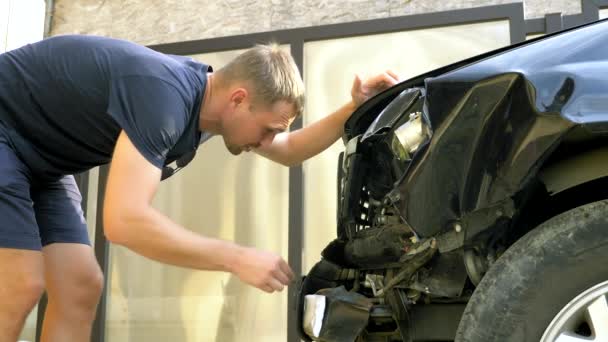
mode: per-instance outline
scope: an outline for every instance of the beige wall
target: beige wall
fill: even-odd
[[[134,41],[143,44],[153,44],[284,29],[389,17],[518,2],[522,0],[357,0],[309,0],[305,1],[285,0],[268,0],[252,1],[230,0],[220,1],[200,0],[55,0],[55,9],[52,28],[52,35],[71,33],[93,34],[116,37]],[[543,17],[545,13],[560,12],[567,14],[581,13],[580,0],[524,0],[526,18]]]

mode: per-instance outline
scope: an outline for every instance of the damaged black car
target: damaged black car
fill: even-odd
[[[298,306],[300,336],[307,341],[373,342],[412,341],[505,342],[551,342],[608,341],[608,22],[598,22],[501,49],[436,70],[396,85],[363,104],[346,123],[343,138],[345,149],[339,156],[337,236],[323,251],[322,257],[300,283]]]

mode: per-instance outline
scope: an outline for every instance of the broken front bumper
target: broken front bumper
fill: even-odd
[[[350,342],[356,339],[367,325],[372,304],[369,298],[355,292],[349,292],[342,286],[338,286],[336,281],[343,277],[341,268],[323,259],[313,267],[308,276],[303,278],[300,290],[297,309],[300,335],[303,340],[308,341],[339,342]]]

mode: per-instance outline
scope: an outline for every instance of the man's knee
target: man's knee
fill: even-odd
[[[102,293],[104,286],[104,278],[103,274],[99,268],[96,268],[89,271],[83,278],[83,286],[85,294],[84,295],[91,304],[96,305]]]
[[[2,307],[6,309],[7,313],[19,315],[29,312],[38,302],[44,290],[45,286],[43,275],[34,273],[30,271],[25,270],[21,272],[15,272],[15,277],[12,279],[0,279],[0,287],[4,287],[4,291],[0,291],[0,296],[3,302]]]
[[[53,287],[61,289],[54,292],[49,292],[49,300],[54,301],[57,305],[62,306],[64,310],[84,312],[94,312],[104,287],[104,278],[102,272],[97,268],[74,271],[73,275],[66,278],[57,286]]]
[[[42,272],[36,272],[31,269],[14,269],[12,273],[7,273],[5,267],[0,274],[0,341],[15,341],[25,322],[26,318],[37,303],[44,290],[44,280]]]

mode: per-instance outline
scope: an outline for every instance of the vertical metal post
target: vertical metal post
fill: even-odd
[[[513,7],[509,7],[509,13],[508,17],[509,21],[510,39],[510,43],[513,44],[525,41],[526,37],[526,22],[524,18],[524,10],[523,3],[519,3],[517,4],[513,4],[512,3]]]
[[[42,295],[42,296],[38,304],[36,331],[36,333],[35,341],[40,342],[42,329],[43,320],[46,309],[46,307],[48,303],[48,298],[46,292]]]
[[[289,222],[288,245],[288,261],[296,277],[300,277],[302,273],[303,228],[304,220],[304,179],[302,166],[291,167],[289,171]],[[296,313],[298,289],[291,285],[288,289],[288,313],[287,321],[288,325],[287,338],[288,342],[300,341],[297,329],[297,311]],[[303,58],[304,40],[296,40],[290,42],[291,53],[299,69],[302,76],[304,75]],[[303,127],[303,119],[301,115],[292,125],[292,131]]]
[[[582,15],[583,17],[584,23],[588,23],[600,20],[599,19],[599,11],[602,6],[608,5],[608,2],[604,0],[581,0]]]
[[[109,245],[104,235],[103,222],[103,207],[105,194],[105,190],[109,171],[109,165],[104,165],[99,168],[99,177],[97,214],[96,218],[95,241],[94,247],[97,260],[105,277],[105,284],[97,310],[96,318],[93,325],[91,342],[105,342],[105,337],[106,309],[107,303],[107,290],[109,274],[108,275],[109,265]]]
[[[564,27],[562,14],[560,13],[553,13],[545,15],[545,22],[546,22],[545,26],[546,28],[545,33],[548,33],[546,34],[557,32],[563,29]]]

